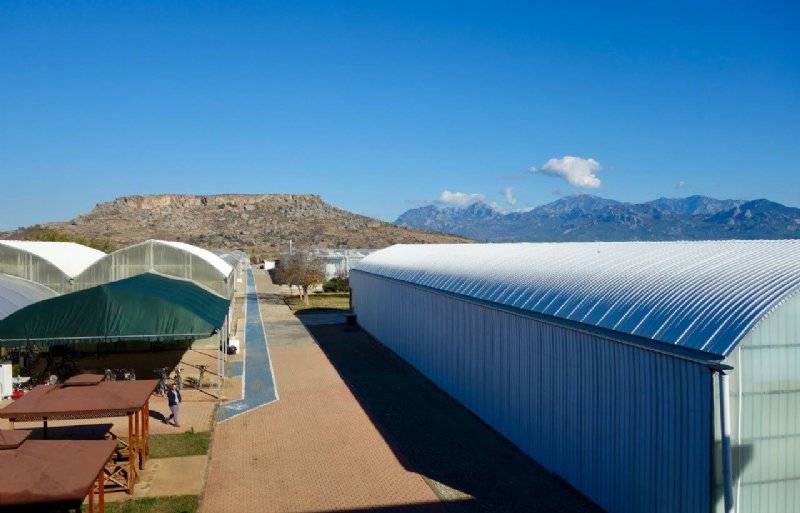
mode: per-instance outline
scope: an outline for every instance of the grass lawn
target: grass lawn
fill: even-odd
[[[349,294],[343,293],[320,293],[318,294],[310,294],[309,299],[310,304],[308,305],[297,296],[285,297],[286,304],[293,310],[318,309],[330,309],[349,310]]]
[[[198,504],[198,496],[189,495],[187,496],[178,496],[147,498],[127,500],[116,502],[105,502],[104,508],[106,513],[196,513]],[[88,507],[85,503],[82,508],[83,513],[88,511]],[[96,504],[94,509],[97,510]]]
[[[200,432],[196,433],[188,432],[187,433],[165,434],[149,435],[149,458],[164,458],[207,454],[209,449],[211,432]]]

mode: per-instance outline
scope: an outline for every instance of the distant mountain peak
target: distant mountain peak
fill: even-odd
[[[481,240],[496,241],[561,241],[668,240],[783,238],[800,238],[800,209],[788,207],[765,199],[751,200],[721,200],[696,194],[685,198],[661,198],[643,203],[626,203],[584,193],[565,196],[526,212],[503,213],[480,201],[463,208],[429,206],[407,211],[397,219],[396,223],[405,226],[460,235]]]

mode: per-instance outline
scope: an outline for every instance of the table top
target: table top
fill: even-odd
[[[159,380],[105,381],[90,385],[75,386],[63,385],[39,385],[0,411],[0,418],[19,420],[91,418],[118,416],[139,411],[145,406],[158,384]]]
[[[118,445],[115,440],[78,441],[74,440],[26,440],[17,449],[0,450],[0,506],[31,506],[39,504],[80,504],[92,488],[94,482]]]

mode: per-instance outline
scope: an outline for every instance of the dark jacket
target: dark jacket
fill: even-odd
[[[167,393],[168,402],[168,406],[173,406],[178,404],[183,401],[179,390],[175,390],[169,389]]]

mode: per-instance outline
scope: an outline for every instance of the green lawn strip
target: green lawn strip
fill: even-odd
[[[295,296],[286,297],[285,300],[288,306],[293,310],[320,309],[318,308],[327,309],[349,310],[350,306],[348,294],[313,294],[309,296],[309,304],[307,305],[299,297]]]
[[[194,495],[185,495],[183,496],[174,496],[131,499],[115,502],[105,502],[104,509],[106,513],[195,513],[197,510],[199,497]],[[88,512],[88,507],[85,503],[82,507],[83,512]]]
[[[185,432],[187,433],[164,434],[151,434],[149,437],[149,458],[166,458],[207,454],[209,449],[211,434],[210,432]]]

